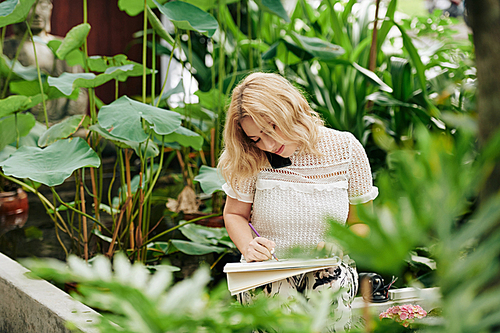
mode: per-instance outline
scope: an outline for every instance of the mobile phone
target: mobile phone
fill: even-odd
[[[268,152],[265,152],[267,158],[273,169],[276,169],[286,167],[291,165],[292,164],[290,158],[286,158],[276,154]]]

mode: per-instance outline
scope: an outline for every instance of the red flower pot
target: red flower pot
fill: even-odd
[[[28,218],[28,198],[26,192],[20,188],[16,191],[0,192],[0,232],[4,233],[13,229],[23,227],[26,222]]]

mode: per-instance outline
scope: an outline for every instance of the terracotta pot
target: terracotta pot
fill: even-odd
[[[205,219],[204,219],[194,222],[196,224],[208,227],[213,227],[218,228],[225,227],[224,223],[223,216],[217,216]],[[202,214],[185,214],[183,218],[187,221],[191,220],[195,218],[201,217],[204,215]]]
[[[28,218],[28,212],[29,208],[28,203],[28,198],[26,192],[20,188],[16,191],[0,192],[0,232],[6,232],[16,228],[20,228],[24,226]]]

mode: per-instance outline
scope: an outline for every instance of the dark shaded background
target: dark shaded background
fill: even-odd
[[[142,43],[138,44],[134,42],[133,34],[143,29],[143,18],[142,13],[134,17],[129,16],[118,8],[118,0],[91,0],[87,2],[88,10],[88,22],[91,26],[91,30],[88,38],[88,50],[89,56],[96,55],[112,56],[118,54],[126,54],[131,61],[142,62]],[[58,36],[64,37],[71,28],[79,24],[83,23],[83,0],[53,0],[53,5],[51,34]],[[141,77],[130,78],[124,83],[120,83],[119,94],[128,96],[141,95]],[[115,85],[113,80],[96,89],[96,95],[107,104],[114,100],[115,92]]]

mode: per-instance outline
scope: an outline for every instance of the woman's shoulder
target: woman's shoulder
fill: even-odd
[[[324,148],[328,148],[328,150],[333,147],[338,148],[345,147],[349,147],[353,138],[355,138],[353,134],[347,131],[342,131],[330,128],[325,127],[321,127],[320,131],[321,137],[318,143],[318,147],[321,151],[323,147]]]

